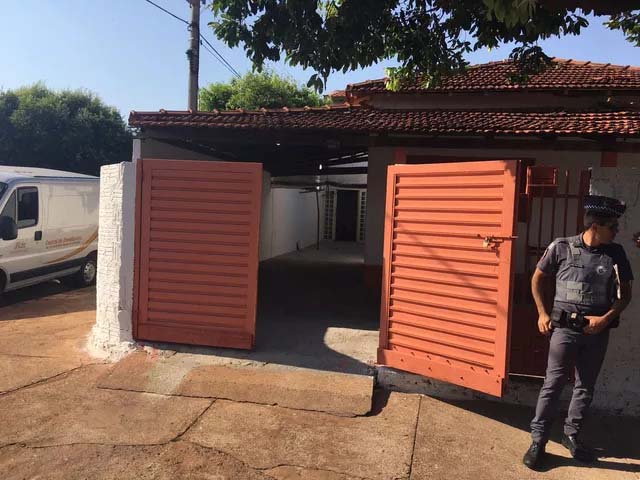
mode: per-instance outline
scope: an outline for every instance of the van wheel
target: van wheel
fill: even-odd
[[[89,286],[95,284],[97,272],[97,264],[95,256],[90,256],[85,258],[81,266],[80,270],[73,275],[68,277],[67,278],[70,284],[80,288]]]

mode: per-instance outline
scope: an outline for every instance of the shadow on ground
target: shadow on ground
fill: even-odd
[[[87,291],[95,291],[95,287],[89,287],[85,289],[79,289],[67,286],[58,281],[50,281],[17,290],[4,293],[0,297],[0,321],[11,320],[19,320],[86,311],[95,309],[95,295],[86,295]],[[23,308],[28,301],[29,308]]]
[[[616,471],[640,473],[640,464],[632,464],[608,461],[607,458],[614,458],[640,461],[640,445],[638,441],[640,429],[640,418],[599,414],[595,412],[586,422],[582,436],[585,443],[594,448],[600,460],[592,465],[576,463],[573,459],[549,453],[541,470],[548,471],[564,466],[581,467],[587,469],[595,468]],[[449,404],[524,431],[528,433],[530,429],[530,422],[534,414],[533,408],[517,405],[511,405],[495,402],[475,400],[444,401]],[[550,440],[559,444],[561,441],[563,430],[562,420],[566,417],[566,410],[558,414]]]
[[[371,374],[378,344],[380,293],[366,287],[364,281],[365,276],[363,261],[347,250],[348,255],[333,251],[325,254],[309,249],[265,261],[260,264],[256,334],[256,349],[250,352],[245,351],[161,344],[180,353],[211,355],[298,367],[357,374]]]

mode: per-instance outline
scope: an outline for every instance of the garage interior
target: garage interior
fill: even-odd
[[[380,304],[380,292],[367,288],[364,283],[363,246],[355,242],[327,242],[321,242],[319,250],[314,246],[261,262],[259,269],[256,348],[248,357],[261,361],[265,361],[306,368],[356,374],[371,374],[375,360],[378,343]]]
[[[270,365],[286,368],[300,368],[359,375],[373,375],[379,338],[380,292],[367,287],[364,282],[362,245],[354,242],[322,242],[319,249],[313,246],[260,262],[259,270],[256,333],[256,347],[252,350],[244,350],[172,344],[169,350],[206,356],[205,364],[226,365]]]

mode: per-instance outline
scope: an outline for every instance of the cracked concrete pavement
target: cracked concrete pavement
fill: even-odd
[[[372,376],[328,372],[299,368],[286,368],[273,364],[239,366],[208,364],[209,360],[217,361],[214,357],[184,353],[175,353],[169,356],[150,355],[143,351],[133,353],[118,363],[99,383],[100,388],[206,398],[215,398],[235,401],[279,406],[298,410],[319,411],[344,416],[366,415],[371,409],[374,380]]]
[[[352,398],[328,396],[319,408],[317,398],[310,402],[323,412],[304,410],[304,378],[296,379],[295,396],[285,403],[276,398],[277,389],[265,400],[255,392],[248,395],[254,373],[243,372],[240,391],[230,377],[209,385],[206,376],[230,374],[210,365],[198,370],[178,370],[178,359],[150,362],[151,370],[144,369],[145,359],[110,365],[91,359],[82,348],[94,320],[93,290],[63,291],[45,298],[25,301],[0,309],[0,470],[3,479],[209,479],[347,480],[380,479],[579,479],[640,479],[639,418],[594,417],[587,434],[601,450],[601,460],[591,467],[576,464],[556,441],[549,444],[550,457],[544,472],[530,472],[519,462],[529,443],[527,424],[531,415],[529,409],[488,402],[451,402],[395,392],[376,391],[371,412],[361,415],[362,403],[350,417],[326,411],[327,402]],[[130,378],[117,390],[104,383],[129,374]],[[317,395],[317,379],[311,382],[307,396]],[[215,399],[215,395],[237,397],[242,401]],[[153,383],[136,383],[137,373]],[[262,378],[256,388],[268,388]],[[273,377],[283,382],[280,371]]]
[[[95,320],[95,289],[91,288],[86,290],[64,291],[44,298],[30,299],[4,306],[0,303],[0,388],[0,394],[15,390],[53,378],[71,370],[96,361],[83,352],[84,340]],[[2,301],[10,304],[12,300],[21,299],[30,293],[35,296],[44,291],[50,291],[51,287],[47,284],[28,288],[23,291],[7,293]]]

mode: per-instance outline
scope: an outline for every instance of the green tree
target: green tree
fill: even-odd
[[[67,90],[56,92],[49,89],[42,84],[35,85],[14,90],[0,91],[0,164],[5,165],[41,167],[97,175],[101,165],[131,160],[132,135],[116,108],[106,106],[97,96],[87,92]]]
[[[199,108],[206,111],[232,109],[243,109],[254,110],[262,108],[278,108],[286,106],[294,107],[317,106],[324,104],[322,97],[309,88],[299,86],[295,81],[280,76],[272,72],[264,71],[256,73],[248,73],[240,78],[234,79],[229,83],[214,83],[200,90]]]
[[[210,6],[216,17],[210,24],[218,38],[232,47],[242,44],[255,69],[260,70],[267,61],[279,61],[283,56],[289,64],[315,70],[307,85],[322,90],[330,73],[334,71],[347,71],[365,67],[384,60],[396,59],[401,67],[389,70],[391,90],[403,82],[413,80],[418,72],[425,86],[437,83],[441,77],[464,69],[467,64],[465,57],[470,52],[514,42],[515,46],[511,56],[519,64],[522,77],[546,67],[550,60],[536,44],[538,40],[554,36],[577,35],[588,25],[587,14],[594,13],[606,17],[608,28],[621,30],[630,42],[640,46],[639,13],[637,0],[449,0],[211,0]]]

